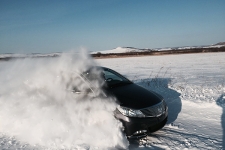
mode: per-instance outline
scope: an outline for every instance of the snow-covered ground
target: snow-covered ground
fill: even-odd
[[[206,54],[192,54],[180,55],[158,56],[137,57],[127,58],[103,59],[97,60],[101,65],[109,67],[118,71],[125,75],[130,79],[148,89],[153,90],[163,95],[169,107],[169,120],[166,126],[161,130],[149,136],[143,143],[142,147],[134,147],[134,149],[216,149],[214,150],[225,149],[225,79],[225,53],[208,53]]]
[[[128,149],[154,149],[158,150],[165,149],[169,150],[178,149],[225,149],[225,58],[225,53],[205,53],[201,54],[168,55],[160,56],[132,57],[122,58],[100,59],[96,60],[98,64],[115,70],[126,76],[131,80],[140,85],[148,89],[153,90],[161,94],[167,103],[169,108],[169,118],[168,122],[164,128],[148,136],[147,138],[140,140],[140,145],[130,145]],[[81,135],[90,136],[82,139],[88,139],[89,142],[93,140],[99,142],[97,135],[100,134],[102,138],[102,142],[98,143],[94,146],[86,145],[81,143],[71,147],[74,149],[99,149],[112,149],[116,141],[121,148],[127,143],[124,141],[118,142],[117,139],[124,140],[122,137],[118,138],[117,130],[114,127],[113,130],[108,130],[101,125],[105,120],[98,121],[96,127],[96,119],[93,126],[98,130],[98,134],[94,131],[83,134],[79,132]],[[40,68],[34,72],[28,72],[28,75],[38,75],[44,77],[38,78],[37,82],[26,82],[34,90],[28,92],[29,96],[38,106],[38,110],[31,104],[28,105],[35,109],[26,109],[31,113],[35,112],[34,114],[39,117],[41,115],[46,118],[42,113],[38,114],[39,105],[50,106],[51,103],[47,104],[35,102],[32,93],[38,94],[38,98],[44,97],[46,93],[40,88],[36,89],[35,86],[40,85],[48,89],[48,96],[53,99],[55,98],[59,101],[57,96],[52,98],[50,87],[55,89],[56,84],[53,79],[46,83],[42,83],[40,79],[52,78],[52,74],[42,74],[47,71],[54,73],[55,70],[51,67],[43,70]],[[11,114],[6,114],[10,109],[4,114],[13,118],[6,118],[0,109],[0,149],[42,149],[47,147],[36,146],[25,142],[21,142],[19,138],[14,137],[12,132],[2,131],[1,124],[5,125],[5,122],[13,123],[13,120],[18,121],[16,117]],[[10,100],[14,95],[21,96],[20,99],[27,98],[23,91],[17,94],[14,90],[11,96],[3,87],[10,87],[15,90],[19,81],[15,79],[16,83],[10,81],[8,86],[7,82],[1,85],[0,92],[0,104],[4,105],[5,100]],[[5,70],[8,73],[18,75],[13,69],[19,71],[21,70],[17,63],[12,65],[10,61],[8,62],[0,62],[0,71],[1,75],[5,75]],[[54,116],[57,123],[64,120],[61,116],[67,117],[64,109],[71,106],[64,107],[60,102],[61,110],[50,107],[48,111],[56,110],[60,117]],[[68,140],[75,138],[72,133],[57,132],[58,136],[62,135],[59,139],[64,138]],[[71,71],[72,65],[66,66],[59,63],[52,64],[58,71],[64,67]],[[79,127],[77,124],[69,123],[70,126],[63,122],[59,124],[64,130],[72,126]],[[35,119],[35,116],[29,116],[29,113],[24,112],[26,117],[32,121]],[[105,139],[104,133],[109,134],[112,131],[113,137],[109,136],[110,140]],[[46,126],[51,128],[51,121],[49,125],[44,122],[46,133],[53,133],[46,130]],[[10,80],[9,76],[2,77],[2,83],[6,79]],[[37,134],[33,134],[33,137],[29,137],[35,139],[35,135],[40,136],[37,130]],[[58,149],[66,149],[62,146],[60,147],[52,147]],[[10,70],[4,68],[6,66],[12,66]],[[95,117],[98,117],[96,110],[94,108]],[[10,108],[17,108],[13,105],[9,104]],[[23,135],[23,131],[14,133]],[[11,124],[10,127],[16,128],[16,125]],[[26,60],[21,65],[27,65]],[[38,67],[38,65],[31,65],[30,67]],[[76,136],[76,129],[73,129],[74,133]],[[82,60],[88,61],[88,57]],[[112,144],[108,148],[106,144]],[[48,85],[54,83],[53,87]],[[18,127],[18,130],[25,129]],[[7,125],[3,128],[7,130]],[[1,120],[2,117],[7,120]],[[30,134],[25,131],[24,134]],[[95,107],[92,102],[92,107]],[[45,67],[50,65],[48,63]],[[19,76],[24,75],[20,73]],[[53,93],[58,95],[60,93]],[[25,102],[28,102],[28,98]],[[26,108],[24,105],[22,108]],[[44,119],[41,121],[47,121]],[[8,128],[11,131],[15,131]],[[51,131],[55,131],[53,128]],[[74,105],[65,101],[69,104]],[[114,123],[112,120],[108,119]]]

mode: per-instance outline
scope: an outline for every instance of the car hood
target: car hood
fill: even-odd
[[[134,109],[140,109],[152,106],[162,101],[162,98],[155,93],[137,85],[133,83],[129,84],[122,86],[108,89],[108,90],[118,101],[120,105],[126,107]]]

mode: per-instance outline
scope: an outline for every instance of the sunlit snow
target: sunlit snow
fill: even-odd
[[[73,101],[71,96],[65,94],[59,83],[64,84],[64,80],[55,80],[62,70],[70,73],[73,69],[78,70],[86,65],[95,64],[111,68],[126,76],[134,82],[150,90],[156,91],[163,96],[169,107],[169,120],[164,128],[139,141],[139,145],[132,144],[126,149],[164,149],[168,150],[181,149],[225,149],[225,58],[225,53],[203,53],[201,54],[167,55],[159,56],[132,57],[120,58],[112,58],[92,60],[88,57],[82,57],[73,61],[74,57],[60,58],[48,58],[49,60],[30,59],[26,60],[0,61],[0,81],[1,85],[0,90],[0,149],[63,149],[67,148],[80,149],[117,149],[126,148],[126,141],[120,131],[121,125],[112,117],[110,112],[115,106],[113,99],[109,99],[109,102],[102,100],[93,101],[83,104]],[[92,114],[87,113],[90,117],[99,118],[105,113],[103,120],[83,120],[76,112],[83,113],[80,108],[86,108],[90,106]],[[97,106],[103,101],[103,107]],[[40,110],[45,109],[46,115]],[[38,130],[34,130],[36,121],[36,126]],[[49,119],[54,118],[54,123]],[[26,126],[21,125],[22,121]]]

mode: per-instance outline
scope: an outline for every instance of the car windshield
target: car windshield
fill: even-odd
[[[118,73],[110,69],[106,68],[100,68],[102,69],[97,69],[96,71],[96,68],[93,72],[93,69],[92,69],[88,71],[83,73],[82,75],[87,79],[92,82],[93,80],[97,80],[99,81],[103,80],[107,86],[107,87],[112,88],[114,87],[121,86],[123,85],[133,83],[130,81],[129,80]]]

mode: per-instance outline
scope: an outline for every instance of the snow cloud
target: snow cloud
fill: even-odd
[[[24,59],[5,62],[0,62],[0,85],[0,132],[14,137],[20,141],[32,145],[37,145],[50,148],[77,148],[82,147],[83,149],[96,148],[104,149],[113,148],[126,148],[128,143],[122,131],[122,124],[114,117],[113,112],[116,108],[117,104],[113,98],[105,98],[93,97],[93,94],[84,94],[81,92],[78,94],[72,91],[73,87],[77,87],[81,91],[86,91],[90,87],[80,78],[79,73],[96,64],[84,51],[78,55],[65,54],[58,58],[38,59]],[[100,89],[101,81],[94,82],[94,86]],[[100,90],[94,94],[102,92]]]

